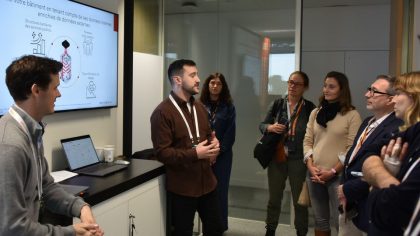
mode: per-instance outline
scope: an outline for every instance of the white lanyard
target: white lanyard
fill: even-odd
[[[404,176],[401,182],[404,182],[414,168],[419,162],[420,160],[420,158],[416,158],[418,159],[411,165],[409,169]]]
[[[287,96],[285,99],[287,106],[287,111],[288,119],[291,123],[292,122],[291,120],[292,116],[296,114],[299,106],[297,106],[301,104],[299,103],[302,102],[304,106],[304,103],[305,105],[303,98],[300,99],[296,104],[293,110],[294,111],[291,111],[289,101]],[[289,122],[289,129],[291,124]]]
[[[171,101],[178,111],[182,117],[186,126],[188,130],[189,136],[194,147],[194,139],[191,130],[187,121],[181,109],[174,99],[170,93],[169,97]],[[198,122],[196,110],[194,105],[192,105],[192,109],[194,114],[194,120],[196,131],[197,142],[199,142],[200,138],[198,126]]]
[[[10,106],[9,111],[10,115],[16,120],[21,127],[21,128],[25,133],[29,139],[33,155],[33,158],[35,162],[35,171],[37,178],[38,199],[40,201],[41,201],[42,193],[42,166],[40,162],[37,157],[36,151],[32,138],[30,134],[27,126],[20,115],[11,107]],[[38,167],[39,165],[39,169],[38,171]]]

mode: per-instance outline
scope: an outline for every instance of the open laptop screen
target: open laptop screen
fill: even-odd
[[[90,136],[88,135],[83,136],[66,139],[61,140],[62,145],[70,168],[72,170],[87,166],[93,164],[98,163],[99,161],[97,154]]]

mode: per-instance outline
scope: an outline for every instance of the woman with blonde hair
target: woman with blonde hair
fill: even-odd
[[[420,192],[420,94],[420,72],[412,72],[399,76],[396,81],[394,86],[396,93],[393,99],[394,104],[394,109],[396,116],[405,122],[400,128],[400,132],[397,136],[390,140],[385,140],[372,147],[366,155],[367,157],[363,165],[363,174],[365,179],[374,189],[370,192],[368,200],[368,213],[371,223],[369,227],[368,235],[402,235],[409,222],[418,201]]]
[[[397,78],[394,87],[397,92],[396,96],[394,97],[394,101],[396,104],[394,107],[397,117],[403,119],[404,123],[400,128],[401,132],[420,121],[420,72],[412,72],[410,73],[404,74]]]

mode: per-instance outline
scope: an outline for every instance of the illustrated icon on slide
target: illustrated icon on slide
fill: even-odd
[[[89,81],[89,82],[86,88],[86,98],[96,98],[96,86],[94,82],[93,81]]]
[[[64,51],[62,55],[61,56],[61,62],[63,65],[63,67],[60,73],[60,79],[64,82],[66,83],[70,81],[71,79],[71,57],[68,53],[67,48],[71,47],[70,46],[70,43],[66,40],[65,39],[62,43],[63,48],[64,46]]]
[[[33,50],[33,54],[44,55],[45,55],[45,41],[42,36],[42,33],[35,34],[37,33],[33,32],[32,34],[32,38],[31,43],[34,47]]]
[[[74,87],[80,79],[81,67],[81,48],[79,47],[77,42],[73,40],[70,36],[63,36],[58,37],[53,40],[50,45],[47,49],[47,56],[55,59],[59,61],[63,64],[63,67],[59,74],[60,82],[60,89]]]
[[[84,36],[83,47],[83,51],[85,55],[91,56],[93,51],[93,37],[91,36]]]

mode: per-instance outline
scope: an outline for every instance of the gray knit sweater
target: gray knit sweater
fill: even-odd
[[[58,185],[54,183],[53,179],[49,173],[48,164],[44,156],[42,142],[42,128],[40,124],[33,119],[25,112],[16,106],[13,106],[14,110],[21,116],[27,127],[34,143],[38,157],[34,159],[29,139],[17,121],[8,113],[0,119],[0,235],[4,236],[8,235],[12,236],[21,235],[43,236],[48,235],[76,235],[72,226],[61,227],[47,224],[43,225],[38,222],[38,218],[40,206],[38,197],[36,169],[36,161],[40,161],[42,168],[42,180],[43,198],[47,208],[53,212],[69,216],[79,216],[82,206],[86,204],[81,198],[75,197],[67,193]]]

